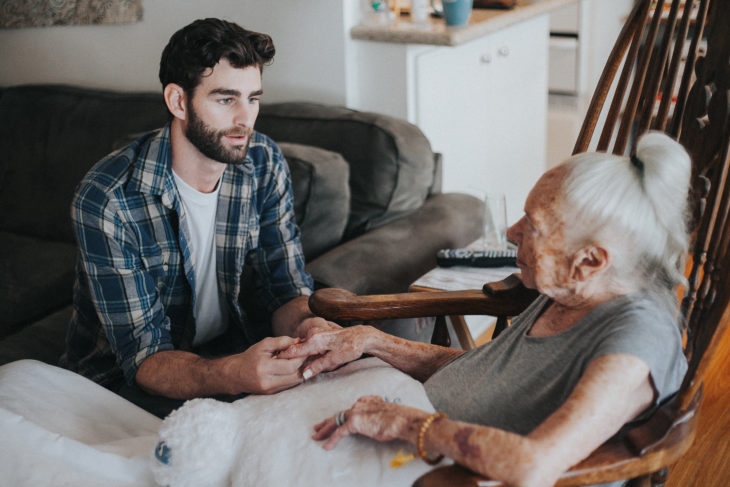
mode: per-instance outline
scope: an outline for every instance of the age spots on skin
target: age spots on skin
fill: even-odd
[[[454,436],[454,441],[462,455],[473,458],[480,458],[481,451],[478,445],[470,443],[469,440],[474,431],[474,427],[466,427],[458,430]]]

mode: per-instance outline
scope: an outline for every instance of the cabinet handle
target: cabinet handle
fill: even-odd
[[[503,57],[507,57],[510,53],[510,50],[508,46],[503,46],[499,48],[497,52],[499,56]]]
[[[491,54],[487,54],[489,53],[481,55],[480,60],[481,63],[484,64],[489,64],[492,62],[492,58]]]

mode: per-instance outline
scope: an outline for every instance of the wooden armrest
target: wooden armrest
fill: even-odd
[[[312,312],[328,320],[359,321],[420,317],[425,316],[468,315],[514,316],[524,310],[537,297],[537,292],[524,287],[518,276],[512,275],[502,281],[485,285],[483,290],[418,292],[393,294],[358,296],[346,290],[333,288],[318,290],[309,298],[309,305]]]

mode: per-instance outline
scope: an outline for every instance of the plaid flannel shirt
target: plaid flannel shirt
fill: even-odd
[[[120,386],[123,378],[131,385],[140,364],[150,355],[163,350],[190,349],[195,330],[193,315],[195,280],[185,216],[171,169],[170,124],[157,132],[148,134],[97,163],[78,186],[70,209],[79,250],[74,289],[74,310],[62,365],[108,387]],[[296,296],[311,294],[312,281],[304,266],[299,230],[295,222],[288,167],[278,147],[267,136],[254,132],[246,158],[241,164],[228,166],[221,177],[216,219],[217,279],[229,315],[229,326],[239,326],[249,344],[263,337],[247,325],[247,318],[239,302],[244,264],[254,269],[258,301],[269,313]]]

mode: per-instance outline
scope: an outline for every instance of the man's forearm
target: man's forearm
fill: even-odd
[[[233,382],[228,379],[225,364],[226,357],[218,359],[207,359],[189,352],[173,350],[156,353],[148,357],[140,366],[136,374],[135,379],[138,386],[148,393],[178,399],[189,399],[195,397],[234,393],[230,388]]]
[[[299,339],[284,336],[266,338],[252,345],[243,352],[210,360],[188,352],[174,350],[159,352],[146,358],[137,371],[135,378],[137,384],[144,390],[153,394],[179,399],[226,394],[230,395],[244,393],[267,394],[278,392],[299,384],[303,380],[299,369],[304,362],[303,358],[294,359],[278,358],[279,353],[297,343]]]

